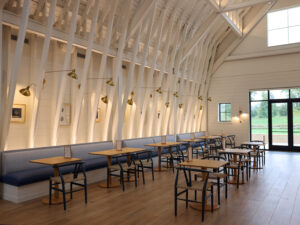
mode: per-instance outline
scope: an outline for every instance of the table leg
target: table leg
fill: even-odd
[[[107,156],[107,180],[102,182],[100,182],[99,186],[103,188],[111,188],[120,186],[120,182],[116,181],[112,181],[112,179],[110,175],[112,160],[112,156]]]
[[[158,168],[153,169],[158,172],[162,172],[167,170],[163,168],[161,166],[161,149],[162,149],[159,145],[158,150]]]
[[[256,156],[254,158],[253,164],[253,168],[256,168],[257,167]],[[254,153],[256,153],[256,145],[254,145],[253,148]]]
[[[60,191],[54,190],[54,192],[52,196],[52,200],[51,203],[55,205],[56,204],[62,204],[63,202],[63,200],[62,193],[58,192]],[[59,172],[57,167],[54,167],[54,175],[55,177],[59,176]],[[47,198],[43,198],[42,201],[45,204],[49,204],[49,197],[45,197]],[[66,195],[66,201],[70,201],[70,196],[68,195]],[[60,186],[57,184],[55,184],[55,188],[57,188]]]
[[[201,211],[202,209],[202,204],[200,203],[191,203],[190,205],[193,209]],[[211,211],[211,205],[209,205],[208,206],[207,201],[205,198],[205,209],[203,210],[207,211]],[[213,209],[214,210],[215,210],[219,209],[219,205],[218,204],[214,204]],[[207,173],[203,173],[202,176],[202,180],[205,180],[207,175]],[[204,168],[204,167],[201,169],[205,170],[208,168]]]
[[[228,183],[231,184],[237,184],[237,180],[238,172],[237,170],[239,169],[234,169],[234,176],[232,180],[228,179]],[[234,163],[237,163],[238,161],[237,157],[239,156],[236,154],[235,153],[233,157]],[[240,182],[239,184],[244,184]]]

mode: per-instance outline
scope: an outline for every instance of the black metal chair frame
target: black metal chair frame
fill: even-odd
[[[63,200],[64,210],[66,210],[66,194],[70,194],[70,197],[72,200],[73,196],[73,192],[77,192],[83,190],[84,190],[85,194],[85,204],[87,204],[87,181],[85,169],[84,162],[78,162],[74,163],[70,163],[61,165],[57,167],[58,169],[59,175],[61,182],[61,188],[57,188],[56,189],[55,184],[50,178],[49,181],[49,205],[53,204],[52,203],[52,190],[58,191],[62,193],[63,195]],[[60,168],[65,167],[68,166],[74,166],[74,169],[72,173],[73,174],[73,178],[77,178],[79,173],[83,173],[84,178],[83,185],[82,183],[74,182],[75,181],[70,182],[70,190],[66,192],[65,184],[64,175],[66,175],[61,172]],[[74,190],[73,185],[79,186],[81,187]]]
[[[154,168],[152,156],[152,151],[150,150],[146,150],[148,151],[139,152],[141,153],[136,153],[134,156],[134,160],[139,162],[140,163],[136,164],[137,168],[137,174],[139,178],[139,173],[142,172],[143,184],[145,184],[145,180],[144,171],[145,167],[147,169],[151,169],[152,175],[152,180],[154,180]],[[143,160],[147,160],[147,161],[149,164],[145,164],[144,165]],[[143,158],[143,156],[146,156],[146,158]],[[150,166],[148,165],[150,164]]]
[[[214,198],[213,191],[213,185],[212,185],[210,190],[211,194],[207,194],[207,186],[210,172],[206,170],[192,168],[180,167],[176,167],[177,171],[175,181],[175,191],[174,195],[175,201],[175,216],[177,216],[177,211],[178,205],[177,200],[181,200],[186,202],[186,208],[188,208],[188,203],[190,202],[197,203],[201,203],[202,205],[202,209],[201,214],[202,212],[202,221],[204,221],[205,201],[209,198],[211,198],[211,211],[213,211],[213,196]],[[199,172],[207,174],[205,179],[204,182],[202,190],[202,201],[197,201],[197,190],[194,191],[195,195],[195,200],[189,199],[189,192],[188,194],[189,189],[185,189],[182,191],[178,192],[178,180],[180,171],[182,171],[184,175],[185,179],[186,185],[191,187],[192,185],[192,172],[194,172],[199,173]],[[185,192],[185,198],[179,198],[180,195],[184,194]]]

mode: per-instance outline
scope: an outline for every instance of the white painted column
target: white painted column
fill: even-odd
[[[41,60],[38,72],[38,78],[36,81],[36,88],[34,97],[33,101],[31,118],[29,126],[29,135],[28,146],[29,148],[33,148],[35,144],[36,126],[38,114],[39,106],[39,102],[40,98],[41,90],[43,84],[43,80],[45,76],[45,69],[48,56],[49,49],[51,36],[52,31],[55,17],[56,1],[57,0],[52,0],[48,20],[45,36],[45,39],[43,45]]]
[[[60,85],[58,95],[58,99],[57,101],[55,115],[53,129],[52,131],[51,144],[55,146],[57,143],[57,135],[58,129],[61,110],[63,104],[65,92],[66,87],[67,79],[70,79],[66,76],[66,72],[62,72],[61,74],[60,72]],[[72,19],[68,36],[68,40],[67,45],[65,57],[63,68],[63,70],[67,70],[70,69],[70,65],[72,49],[72,45],[74,41],[74,39],[76,28],[76,22],[79,6],[80,0],[75,0],[73,7],[72,15]]]
[[[7,143],[7,139],[10,126],[10,122],[11,112],[13,104],[16,86],[18,75],[19,67],[21,60],[22,53],[26,31],[30,10],[30,5],[31,1],[29,0],[24,0],[24,3],[21,18],[21,25],[19,29],[17,43],[13,62],[11,75],[10,76],[9,90],[8,93],[6,107],[5,105],[3,120],[1,138],[0,149],[5,149]]]
[[[77,138],[77,132],[80,114],[84,95],[86,88],[87,77],[89,70],[92,52],[94,38],[95,36],[96,27],[98,18],[100,5],[100,1],[96,1],[94,7],[91,29],[89,35],[88,44],[86,52],[86,54],[84,62],[83,71],[80,77],[80,90],[79,88],[78,93],[79,94],[75,93],[76,98],[74,115],[73,120],[71,127],[70,143],[75,145]]]

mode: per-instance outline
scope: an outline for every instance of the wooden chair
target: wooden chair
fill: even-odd
[[[211,171],[209,179],[213,181],[211,181],[216,187],[217,185],[218,197],[218,203],[220,206],[220,188],[224,186],[225,188],[225,197],[227,200],[228,194],[228,182],[227,169],[225,165],[223,168],[218,168],[220,169]],[[223,157],[219,156],[207,156],[202,158],[203,159],[209,159],[221,161],[225,161],[227,160]],[[197,180],[197,177],[202,177],[202,174],[195,174],[195,180]]]
[[[131,160],[128,162],[123,163],[122,160],[125,157],[123,156],[117,156],[113,158],[115,159],[117,163],[111,166],[110,173],[108,176],[115,176],[120,178],[120,184],[121,182],[123,193],[125,190],[124,178],[127,178],[128,182],[130,178],[130,177],[134,177],[135,181],[135,187],[137,187],[137,166],[134,159],[133,158],[135,157],[131,157]],[[126,173],[126,176],[123,175]]]
[[[177,171],[175,181],[175,191],[174,195],[175,201],[175,216],[177,216],[177,210],[178,206],[177,202],[178,200],[182,200],[186,202],[186,208],[188,208],[188,204],[189,202],[200,203],[202,204],[202,221],[204,221],[204,217],[205,205],[207,199],[211,198],[211,211],[213,211],[213,185],[210,181],[209,183],[208,180],[210,176],[210,172],[205,170],[191,168],[177,167]],[[201,173],[205,174],[205,179],[200,181],[198,181],[192,180],[192,172]],[[193,199],[189,199],[189,191],[193,191],[195,193],[195,197],[193,201]],[[197,193],[199,190],[202,194],[202,197],[201,201],[197,201]],[[184,177],[184,181],[183,181],[179,183],[179,175]],[[185,194],[185,198],[178,198],[183,194]]]
[[[70,196],[71,200],[73,196],[73,192],[84,190],[85,194],[85,204],[87,204],[87,182],[84,164],[83,162],[75,162],[77,163],[66,164],[58,167],[59,175],[60,176],[54,177],[50,177],[49,182],[49,205],[53,204],[52,203],[52,190],[55,190],[63,193],[63,200],[64,210],[66,210],[66,194],[70,194]],[[67,174],[63,174],[62,169],[62,168],[67,167],[72,167],[72,173]],[[70,190],[66,192],[66,188],[65,186],[68,182],[70,185]],[[79,188],[75,189],[73,189],[74,184],[75,186],[79,186]],[[58,186],[61,185],[61,187]]]
[[[139,173],[142,172],[143,184],[145,184],[144,169],[151,169],[152,173],[152,180],[154,180],[154,169],[152,155],[152,151],[150,150],[148,151],[146,151],[138,153],[135,154],[135,157],[134,157],[137,168],[137,174],[139,178]]]

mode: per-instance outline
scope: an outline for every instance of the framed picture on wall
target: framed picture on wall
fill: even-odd
[[[100,119],[100,114],[101,110],[99,107],[97,110],[96,118],[96,122],[99,123],[101,118]]]
[[[24,104],[13,104],[11,115],[11,123],[25,123],[26,119],[26,105]]]
[[[72,158],[72,153],[71,146],[69,145],[65,145],[64,148],[64,157],[67,158]]]
[[[71,121],[71,105],[67,103],[64,103],[61,110],[59,124],[61,126],[66,126],[70,125]]]

